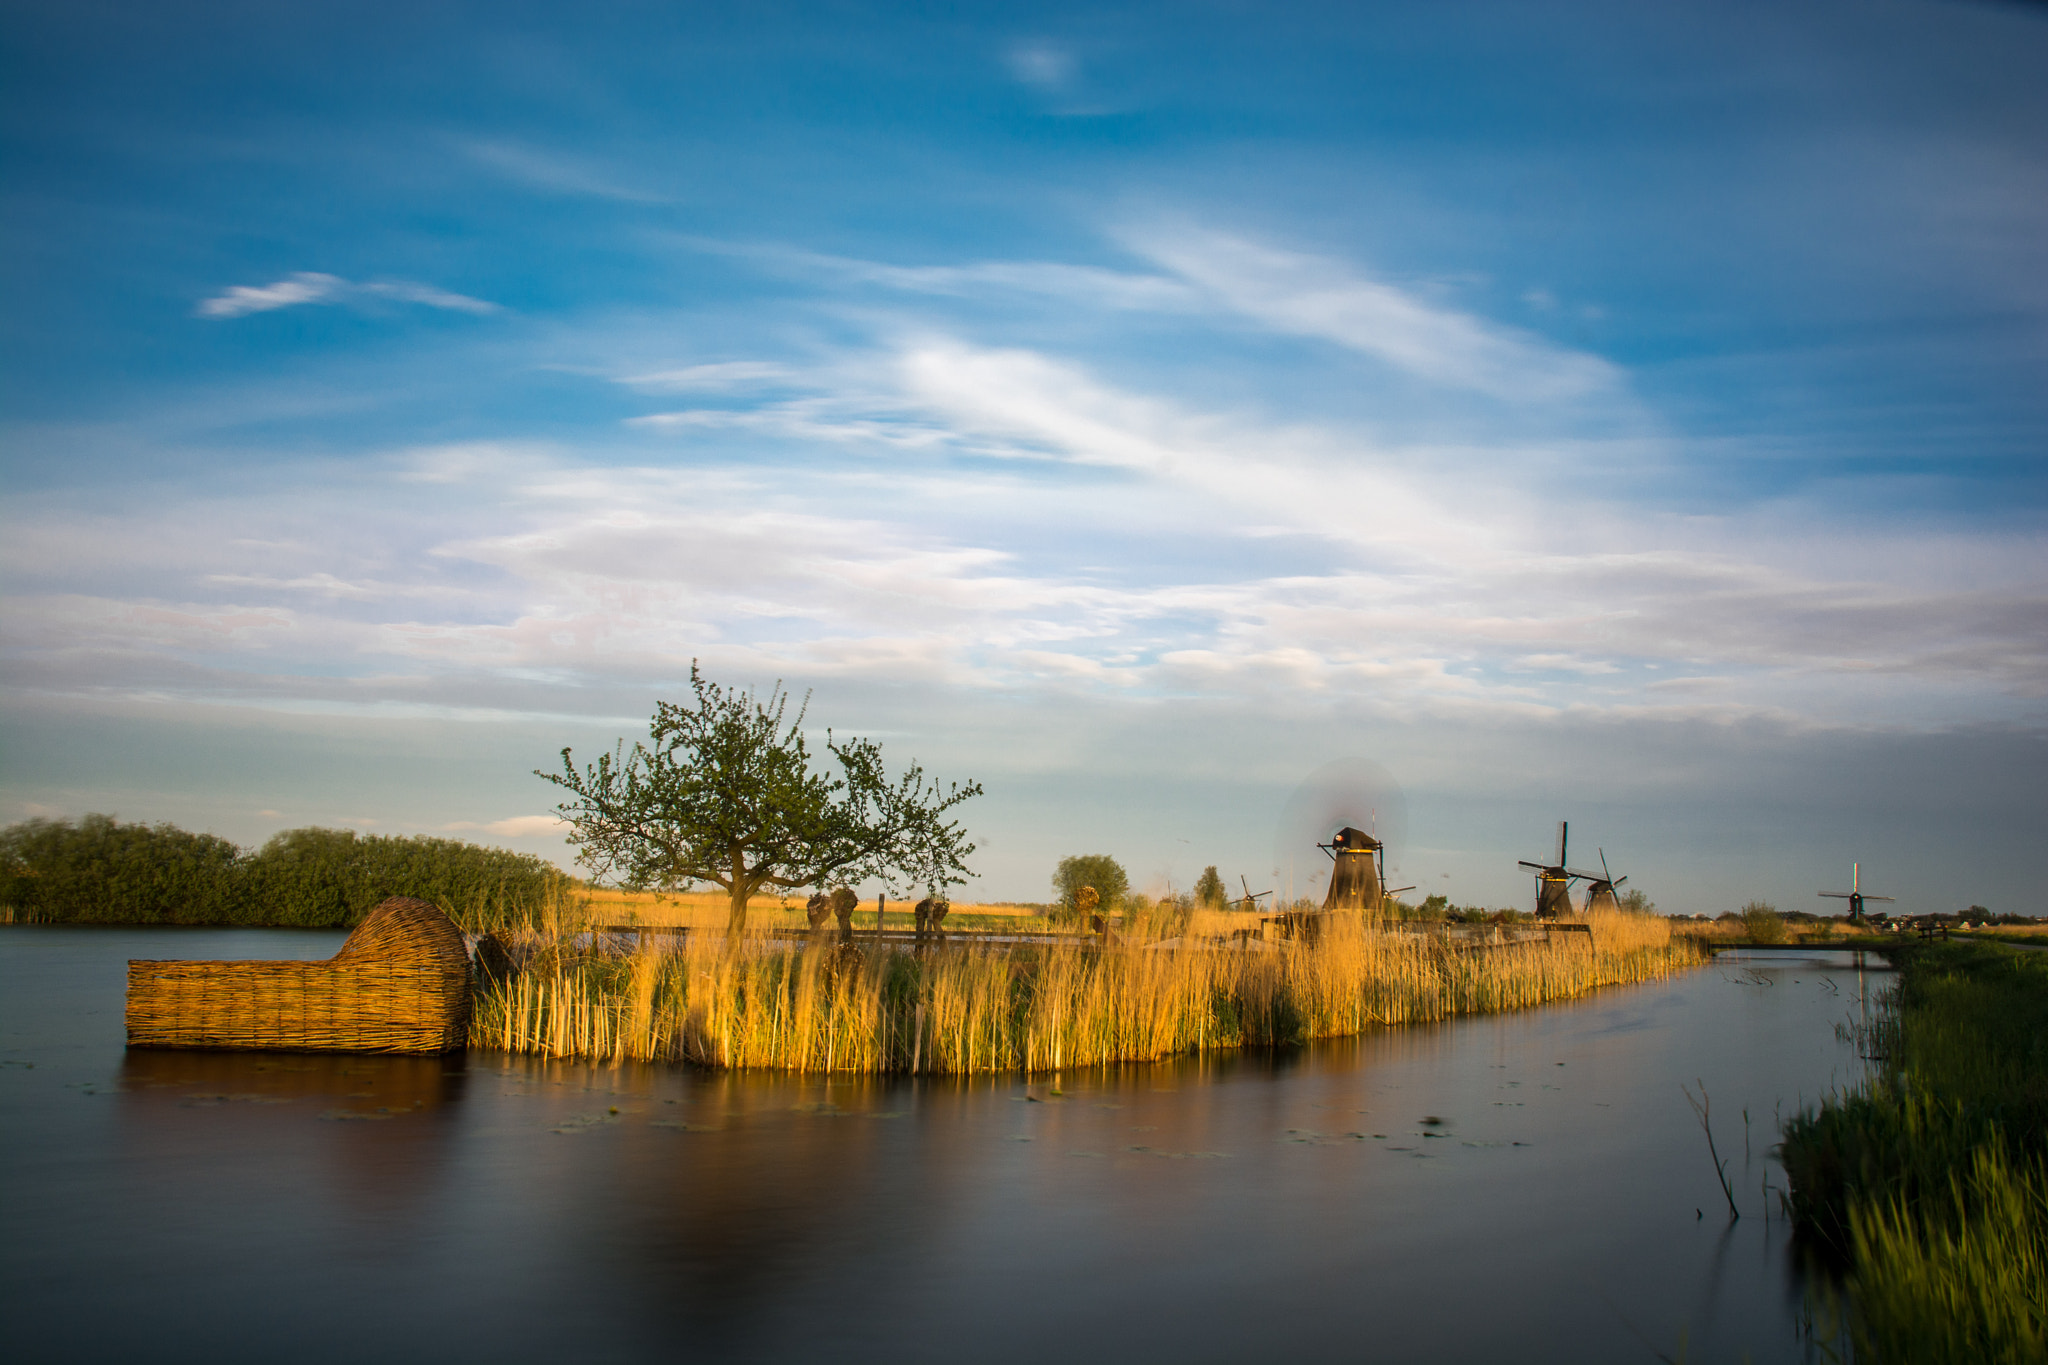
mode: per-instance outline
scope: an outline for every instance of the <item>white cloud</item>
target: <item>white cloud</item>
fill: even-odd
[[[653,204],[671,202],[670,197],[646,191],[624,183],[585,158],[544,151],[524,144],[500,140],[455,139],[452,145],[474,160],[522,184],[552,192],[603,198],[624,202]]]
[[[1622,372],[1600,357],[1557,345],[1538,335],[1447,306],[1419,290],[1368,277],[1345,262],[1285,250],[1206,228],[1156,225],[1119,231],[1121,243],[1165,269],[1163,274],[1048,261],[982,261],[956,265],[902,265],[779,247],[682,238],[694,249],[748,257],[781,271],[934,296],[981,299],[1004,294],[1040,296],[1097,312],[1228,313],[1282,334],[1316,338],[1373,358],[1435,385],[1522,403],[1622,398]],[[1546,290],[1530,289],[1521,300],[1538,312],[1556,311],[1559,302]]]
[[[197,307],[198,316],[222,319],[233,318],[297,305],[330,301],[338,291],[346,288],[346,282],[335,276],[314,272],[300,272],[284,280],[262,287],[234,286],[221,295],[202,301]]]
[[[363,295],[389,298],[440,309],[486,315],[502,311],[500,305],[422,284],[403,282],[370,282],[355,287]]]
[[[1839,518],[1795,538],[1734,520],[1628,512],[1574,471],[1657,458],[1653,442],[1538,441],[1514,433],[1464,449],[1399,445],[1362,423],[1274,417],[1207,398],[1169,372],[1140,384],[1056,350],[962,340],[987,321],[979,308],[944,330],[928,316],[864,315],[876,340],[787,359],[721,336],[746,359],[620,363],[613,333],[550,343],[580,373],[681,400],[606,435],[631,453],[483,442],[353,462],[351,476],[311,469],[288,497],[251,494],[77,522],[37,513],[0,540],[0,555],[17,573],[97,575],[91,590],[20,591],[6,603],[12,679],[48,693],[105,687],[139,695],[269,698],[278,706],[460,718],[552,714],[619,705],[597,689],[671,682],[697,656],[730,675],[869,678],[994,696],[1198,698],[1218,706],[1282,711],[1342,696],[1372,716],[1746,715],[1882,723],[1941,714],[2011,717],[2015,698],[2048,696],[2048,610],[2023,552],[1997,591],[1985,566],[2017,552],[1977,539],[1913,536],[1914,553],[1942,572],[1915,574]],[[762,256],[778,265],[936,299],[1030,293],[1078,308],[1174,312],[1212,337],[1245,318],[1270,331],[1325,339],[1446,390],[1419,400],[1465,407],[1475,391],[1526,404],[1585,397],[1611,410],[1629,401],[1613,367],[1331,261],[1185,228],[1130,239],[1167,274],[1030,261],[906,267],[787,251]],[[321,301],[491,307],[425,286],[304,275],[208,300],[210,317]],[[689,331],[634,324],[663,347]]]
[[[795,376],[792,369],[779,363],[754,361],[730,361],[698,364],[667,370],[618,377],[616,382],[633,387],[665,391],[733,392],[784,382]]]
[[[1530,654],[1510,660],[1510,667],[1526,670],[1575,672],[1584,675],[1616,674],[1621,670],[1607,660],[1583,658],[1568,654]]]
[[[532,815],[507,818],[489,822],[457,821],[444,824],[441,829],[451,832],[480,832],[498,836],[516,838],[557,836],[566,833],[569,827],[568,822],[556,815]]]
[[[1062,93],[1070,86],[1077,72],[1078,63],[1071,49],[1046,41],[1028,41],[1013,45],[1005,54],[1005,61],[1013,76],[1019,81],[1049,94]]]
[[[980,262],[962,266],[895,266],[871,262],[835,261],[847,276],[905,291],[964,296],[1001,291],[1042,295],[1101,308],[1179,312],[1191,311],[1202,306],[1201,295],[1183,283],[1164,276],[1050,262]]]
[[[344,598],[368,601],[405,597],[432,596],[448,596],[459,590],[413,583],[390,583],[374,581],[350,581],[322,571],[293,577],[245,573],[220,573],[207,575],[204,581],[215,584],[297,592],[309,592],[333,598]]]
[[[1222,304],[1277,331],[1326,340],[1377,359],[1432,383],[1480,392],[1506,400],[1550,401],[1583,397],[1616,388],[1621,374],[1606,361],[1429,301],[1408,290],[1367,277],[1340,261],[1284,251],[1205,228],[1137,228],[1122,234],[1129,246],[1195,285]]]
[[[676,239],[694,250],[749,259],[782,273],[877,286],[902,292],[951,297],[988,297],[998,295],[1036,295],[1096,310],[1191,312],[1211,307],[1201,291],[1169,276],[1050,261],[1014,260],[981,261],[958,265],[903,265],[771,245],[743,244],[687,236]]]
[[[301,272],[266,286],[232,286],[220,295],[201,301],[194,310],[199,317],[222,320],[306,304],[343,304],[364,299],[388,299],[440,309],[486,315],[502,311],[500,305],[423,284],[401,281],[357,283],[319,272]]]

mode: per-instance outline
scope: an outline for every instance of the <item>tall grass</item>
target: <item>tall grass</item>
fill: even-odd
[[[914,948],[822,938],[806,943],[695,932],[684,938],[643,935],[636,950],[615,954],[579,948],[571,925],[514,935],[527,969],[480,995],[472,1038],[480,1046],[561,1056],[690,1060],[707,1065],[812,1072],[921,1072],[1043,1071],[1163,1057],[1210,1048],[1284,1043],[1356,1033],[1372,1027],[1534,1006],[1605,986],[1667,975],[1699,960],[1691,945],[1673,941],[1662,919],[1614,914],[1566,941],[1471,949],[1359,918],[1337,917],[1318,941],[1226,948],[1184,940]]]
[[[1844,1259],[1859,1352],[1874,1361],[2034,1361],[2048,1358],[2048,1020],[2048,958],[1979,943],[1896,944],[1902,979],[1870,1041],[1883,1050],[1883,1062],[1872,1082],[1788,1123],[1782,1157],[1792,1181],[1792,1209],[1805,1231]]]
[[[1851,1211],[1852,1263],[1857,1267],[1854,1288],[1860,1339],[1880,1361],[1910,1361],[1917,1365],[2001,1365],[2048,1360],[2048,1165],[2013,1156],[2001,1140],[1977,1148],[1967,1168],[1947,1171],[1940,1196],[1921,1207],[1898,1197],[1855,1205]]]

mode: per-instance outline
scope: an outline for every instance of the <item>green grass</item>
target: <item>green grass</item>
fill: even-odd
[[[1866,1041],[1884,1057],[1872,1082],[1792,1121],[1786,1128],[1782,1158],[1792,1181],[1792,1209],[1804,1232],[1845,1261],[1858,1351],[1877,1362],[2037,1361],[2048,1357],[2048,957],[1976,941],[1898,944],[1901,979],[1884,1017]]]

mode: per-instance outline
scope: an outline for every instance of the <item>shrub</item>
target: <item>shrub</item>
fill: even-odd
[[[534,855],[425,836],[361,836],[354,831],[308,827],[274,835],[248,863],[250,893],[265,924],[350,927],[386,896],[404,895],[434,902],[470,928],[485,922],[529,919],[567,880],[565,874]]]
[[[1740,916],[1747,937],[1753,942],[1771,944],[1787,942],[1788,935],[1784,918],[1778,913],[1773,905],[1760,901],[1752,901],[1743,906]]]
[[[1114,858],[1104,855],[1072,855],[1061,860],[1052,878],[1052,885],[1057,895],[1061,918],[1072,919],[1079,916],[1077,899],[1080,889],[1085,886],[1093,887],[1099,895],[1098,913],[1107,915],[1120,910],[1129,890],[1127,873]]]
[[[430,837],[360,836],[353,831],[312,828],[281,832],[254,855],[215,835],[190,833],[171,825],[120,824],[113,816],[92,814],[77,822],[34,820],[0,830],[0,902],[19,919],[77,923],[226,924],[350,927],[386,895],[410,895],[437,903],[465,925],[529,920],[571,883],[565,874],[536,856]]]
[[[0,830],[0,898],[19,918],[43,921],[129,923],[223,923],[238,920],[242,909],[241,849],[213,835],[189,833],[170,825],[119,824],[111,815],[89,814],[75,825],[65,820],[33,820]]]

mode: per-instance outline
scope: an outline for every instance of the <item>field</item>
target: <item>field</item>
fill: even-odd
[[[595,898],[539,928],[507,929],[526,970],[483,991],[471,1039],[477,1046],[558,1056],[687,1060],[707,1065],[813,1072],[1031,1072],[1157,1058],[1213,1048],[1282,1044],[1452,1016],[1531,1007],[1606,986],[1665,976],[1702,960],[1694,944],[1674,938],[1661,917],[1596,916],[1590,934],[1478,949],[1361,916],[1335,916],[1318,941],[1213,945],[1199,937],[1200,921],[1187,936],[1026,944],[960,942],[920,948],[821,934],[814,941],[773,936],[802,922],[793,909],[762,917],[738,940],[695,927],[686,935],[642,934],[631,951],[609,951],[581,925],[613,923],[622,903]],[[671,908],[677,917],[723,914],[708,900]],[[1254,917],[1222,916],[1240,926]]]
[[[679,927],[723,931],[727,921],[728,901],[720,891],[668,893],[640,892],[585,887],[576,893],[588,904],[587,915],[592,923],[615,926]],[[954,902],[945,924],[948,929],[1008,928],[1044,929],[1050,924],[1036,906]],[[804,930],[808,927],[804,909],[805,895],[783,897],[757,896],[749,906],[749,930]],[[914,929],[913,900],[890,900],[886,910],[886,926],[891,929]],[[857,929],[874,929],[875,901],[861,900],[853,921]]]

